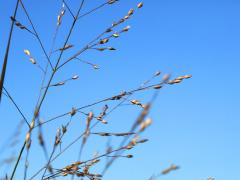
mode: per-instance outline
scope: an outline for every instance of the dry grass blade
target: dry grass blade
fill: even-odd
[[[12,22],[9,34],[8,41],[5,54],[4,59],[3,65],[2,68],[0,83],[0,103],[1,101],[1,100],[3,88],[5,76],[7,66],[9,51],[10,51],[10,47],[11,43],[13,30],[14,24],[13,20]],[[14,12],[13,18],[15,19],[16,17],[17,12],[20,0],[17,0],[16,6]]]

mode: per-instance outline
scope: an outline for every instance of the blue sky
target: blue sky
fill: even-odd
[[[212,177],[223,180],[233,180],[240,179],[238,168],[240,145],[239,100],[240,54],[240,22],[240,2],[236,0],[185,0],[181,1],[173,0],[149,0],[144,2],[144,8],[138,11],[125,25],[131,25],[131,30],[108,44],[118,49],[116,52],[108,52],[104,53],[92,51],[81,56],[84,59],[100,65],[100,69],[96,71],[85,65],[75,61],[63,68],[53,82],[57,82],[70,77],[74,74],[79,74],[80,78],[77,82],[70,82],[63,87],[50,89],[49,93],[41,111],[41,118],[46,119],[70,110],[74,106],[81,106],[118,93],[122,90],[131,89],[137,87],[157,70],[170,74],[174,77],[187,74],[192,74],[193,78],[182,83],[162,89],[150,115],[154,121],[153,125],[141,136],[150,139],[148,143],[140,146],[131,152],[136,156],[132,159],[119,159],[105,177],[106,180],[119,179],[146,179],[153,174],[157,174],[163,169],[174,163],[181,166],[180,170],[160,178],[166,180],[205,179]],[[32,116],[41,78],[41,72],[31,64],[23,53],[23,49],[29,49],[35,58],[43,65],[46,60],[38,45],[32,36],[21,30],[15,29],[6,77],[5,85],[28,118]],[[63,58],[68,57],[92,38],[101,32],[115,20],[125,15],[131,7],[135,7],[138,1],[122,0],[116,4],[105,8],[79,21],[70,41],[77,49],[67,51]],[[49,50],[56,23],[56,17],[61,6],[60,1],[34,1],[24,0],[26,6],[47,50]],[[123,106],[106,119],[110,122],[108,127],[97,127],[96,130],[126,131],[138,115],[139,109],[135,107],[127,107]],[[0,143],[3,144],[14,131],[14,129],[21,118],[7,98],[3,98],[0,109],[0,118],[3,123],[0,127]],[[0,56],[3,60],[10,24],[10,18],[15,2],[11,1],[5,2],[1,1],[0,6],[0,50]],[[91,156],[96,150],[103,151],[107,139],[95,138],[90,139],[84,153],[86,157]],[[84,124],[85,118],[79,114],[74,120],[66,140],[69,142],[76,137]],[[63,118],[53,123],[46,125],[44,131],[46,139],[53,140],[56,129],[68,120]],[[74,161],[80,142],[56,162],[56,166],[65,166],[64,162]],[[63,23],[65,28],[60,30],[56,48],[61,46],[71,21],[69,13],[67,13]],[[35,141],[30,157],[31,161],[44,163],[44,157],[42,152]],[[84,12],[105,1],[87,0],[82,12]],[[152,92],[134,95],[134,97],[144,102],[148,102]],[[16,18],[24,24],[29,24],[21,8]],[[36,163],[32,163],[28,174],[33,174],[40,166]],[[70,4],[75,13],[80,1],[74,0]],[[17,151],[12,150],[0,154],[1,159],[8,155]],[[102,105],[87,110],[99,111]],[[26,127],[20,136],[24,139]],[[111,143],[117,143],[119,139],[113,139]],[[0,166],[2,172],[9,169]],[[17,175],[21,177],[21,167]],[[102,162],[96,170],[101,169]]]

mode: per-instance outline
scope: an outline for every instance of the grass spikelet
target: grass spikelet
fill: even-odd
[[[173,164],[174,165],[172,165],[168,168],[162,171],[161,174],[165,175],[170,173],[171,172],[179,169],[180,167]]]
[[[137,6],[139,9],[143,7],[143,2],[141,2],[137,4]]]

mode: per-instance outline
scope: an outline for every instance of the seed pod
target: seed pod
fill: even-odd
[[[108,4],[112,4],[116,2],[118,0],[109,0],[108,3]]]
[[[100,42],[100,44],[104,44],[108,42],[110,40],[107,38],[100,40],[99,44]]]
[[[114,33],[112,36],[115,38],[118,38],[120,35],[118,33]]]
[[[143,139],[141,140],[137,140],[136,143],[144,143],[150,140],[147,139]]]
[[[131,100],[131,103],[136,105],[140,105],[141,103],[137,100]]]
[[[130,27],[131,26],[126,26],[122,31],[122,32],[126,32],[129,31]]]
[[[29,59],[32,64],[36,64],[37,63],[35,59],[31,57]]]
[[[105,124],[109,123],[105,120],[101,120],[101,123]]]
[[[64,135],[67,131],[67,126],[62,126],[62,132]]]
[[[35,125],[35,121],[33,120],[30,125],[30,129],[33,129]]]
[[[76,113],[77,111],[78,110],[73,107],[70,113],[71,116],[74,116]]]
[[[148,120],[143,121],[140,125],[140,130],[138,131],[142,132],[143,131],[152,124],[152,119],[150,118],[146,119]]]
[[[130,9],[128,12],[129,17],[130,16],[133,15],[134,11],[134,9]]]
[[[27,146],[26,144],[28,151],[30,149],[31,145],[31,140],[30,138],[28,142],[27,140]]]
[[[185,75],[184,78],[187,79],[192,77],[192,75]]]
[[[125,157],[129,158],[133,158],[133,155],[130,155],[130,154]]]
[[[162,73],[160,71],[156,71],[158,72],[155,72],[154,76],[158,76]]]
[[[180,76],[175,79],[177,80],[182,80],[186,78],[184,76]]]
[[[174,84],[174,80],[171,80],[166,83],[173,85],[171,84]]]
[[[129,150],[133,148],[133,146],[131,145],[129,145],[124,148],[128,150]]]
[[[28,142],[30,138],[31,134],[29,131],[26,136],[25,141]]]
[[[112,25],[112,27],[114,27],[118,25],[118,23],[117,22],[113,22]]]
[[[140,2],[137,6],[138,8],[142,8],[143,6],[143,2]]]
[[[63,47],[65,48],[61,48],[58,50],[63,51],[69,49],[73,47],[74,47],[74,46],[70,44],[67,44]]]
[[[40,145],[43,146],[44,145],[44,141],[41,133],[39,133],[38,136],[38,140]]]
[[[105,48],[96,48],[96,50],[101,51],[103,51],[107,49]]]
[[[126,20],[130,18],[130,17],[131,16],[127,15],[125,16],[124,17],[125,21]]]
[[[78,161],[73,164],[75,165],[81,165],[83,163],[79,161]]]
[[[175,165],[171,165],[170,167],[162,171],[161,174],[165,175],[171,172],[171,171],[179,169],[179,167]]]
[[[163,87],[161,85],[157,85],[152,88],[157,89],[159,89]]]
[[[179,83],[183,81],[181,80],[176,79],[172,81],[175,83]]]
[[[108,47],[107,49],[113,51],[111,50],[116,50],[116,49],[112,47]]]
[[[63,82],[60,82],[56,84],[52,85],[55,86],[61,86],[65,84],[65,82],[61,81]]]
[[[77,75],[75,75],[71,78],[74,80],[78,79],[80,77]]]
[[[26,29],[26,27],[19,22],[15,22],[15,25],[21,29]]]
[[[108,33],[112,31],[111,27],[110,29],[109,27],[108,30],[107,28],[105,32]]]
[[[26,49],[25,51],[24,49],[24,53],[28,56],[32,56],[31,55],[30,51]]]
[[[93,65],[94,70],[95,69],[99,69],[99,66],[97,65]]]

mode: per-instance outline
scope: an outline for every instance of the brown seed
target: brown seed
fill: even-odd
[[[131,103],[137,105],[141,105],[141,103],[137,100],[131,100]]]
[[[138,8],[142,8],[143,6],[143,2],[140,2],[137,6]]]
[[[98,51],[102,51],[106,50],[106,48],[97,48]]]
[[[30,51],[26,49],[25,51],[24,49],[24,53],[28,56],[32,56],[31,55]]]
[[[31,134],[29,131],[26,136],[25,141],[28,142],[30,138]]]
[[[67,131],[67,127],[66,126],[62,126],[62,132],[64,135]]]
[[[129,31],[130,27],[131,26],[126,26],[122,31],[122,32],[126,32]]]
[[[118,0],[109,0],[108,3],[108,4],[112,4],[116,2]]]
[[[110,29],[109,27],[108,30],[107,28],[105,32],[108,33],[112,31],[111,27]]]
[[[157,85],[152,88],[157,89],[159,89],[163,87],[161,85]]]
[[[124,148],[128,150],[129,150],[133,148],[133,146],[131,145],[129,145]]]
[[[110,40],[107,38],[100,40],[99,44],[100,42],[100,44],[104,44],[108,42]]]
[[[73,47],[74,47],[74,46],[70,44],[66,44],[64,48],[61,48],[58,50],[63,51],[69,49]]]
[[[125,157],[129,158],[133,158],[133,155],[128,155]]]
[[[168,84],[172,84],[171,85],[175,83],[174,80],[170,80],[169,82],[168,80]]]
[[[177,80],[182,80],[186,78],[184,76],[180,76],[175,79]]]
[[[112,47],[109,47],[106,49],[111,50],[116,50],[116,49]]]
[[[112,27],[114,27],[118,25],[118,23],[117,22],[113,22],[112,25]]]
[[[182,80],[176,79],[172,81],[175,83],[179,83],[183,81]]]
[[[73,107],[70,113],[71,116],[74,116],[76,113],[77,111],[78,110]]]
[[[185,75],[184,78],[187,79],[192,77],[192,75]]]
[[[131,16],[127,15],[125,16],[124,17],[125,21],[126,20],[130,18],[130,17]]]
[[[32,64],[36,64],[37,63],[35,59],[31,57],[29,58],[31,59],[29,59]]]
[[[130,9],[128,12],[129,17],[130,16],[133,15],[134,11],[134,9]]]
[[[118,38],[120,35],[118,33],[114,33],[112,36],[115,38]]]

